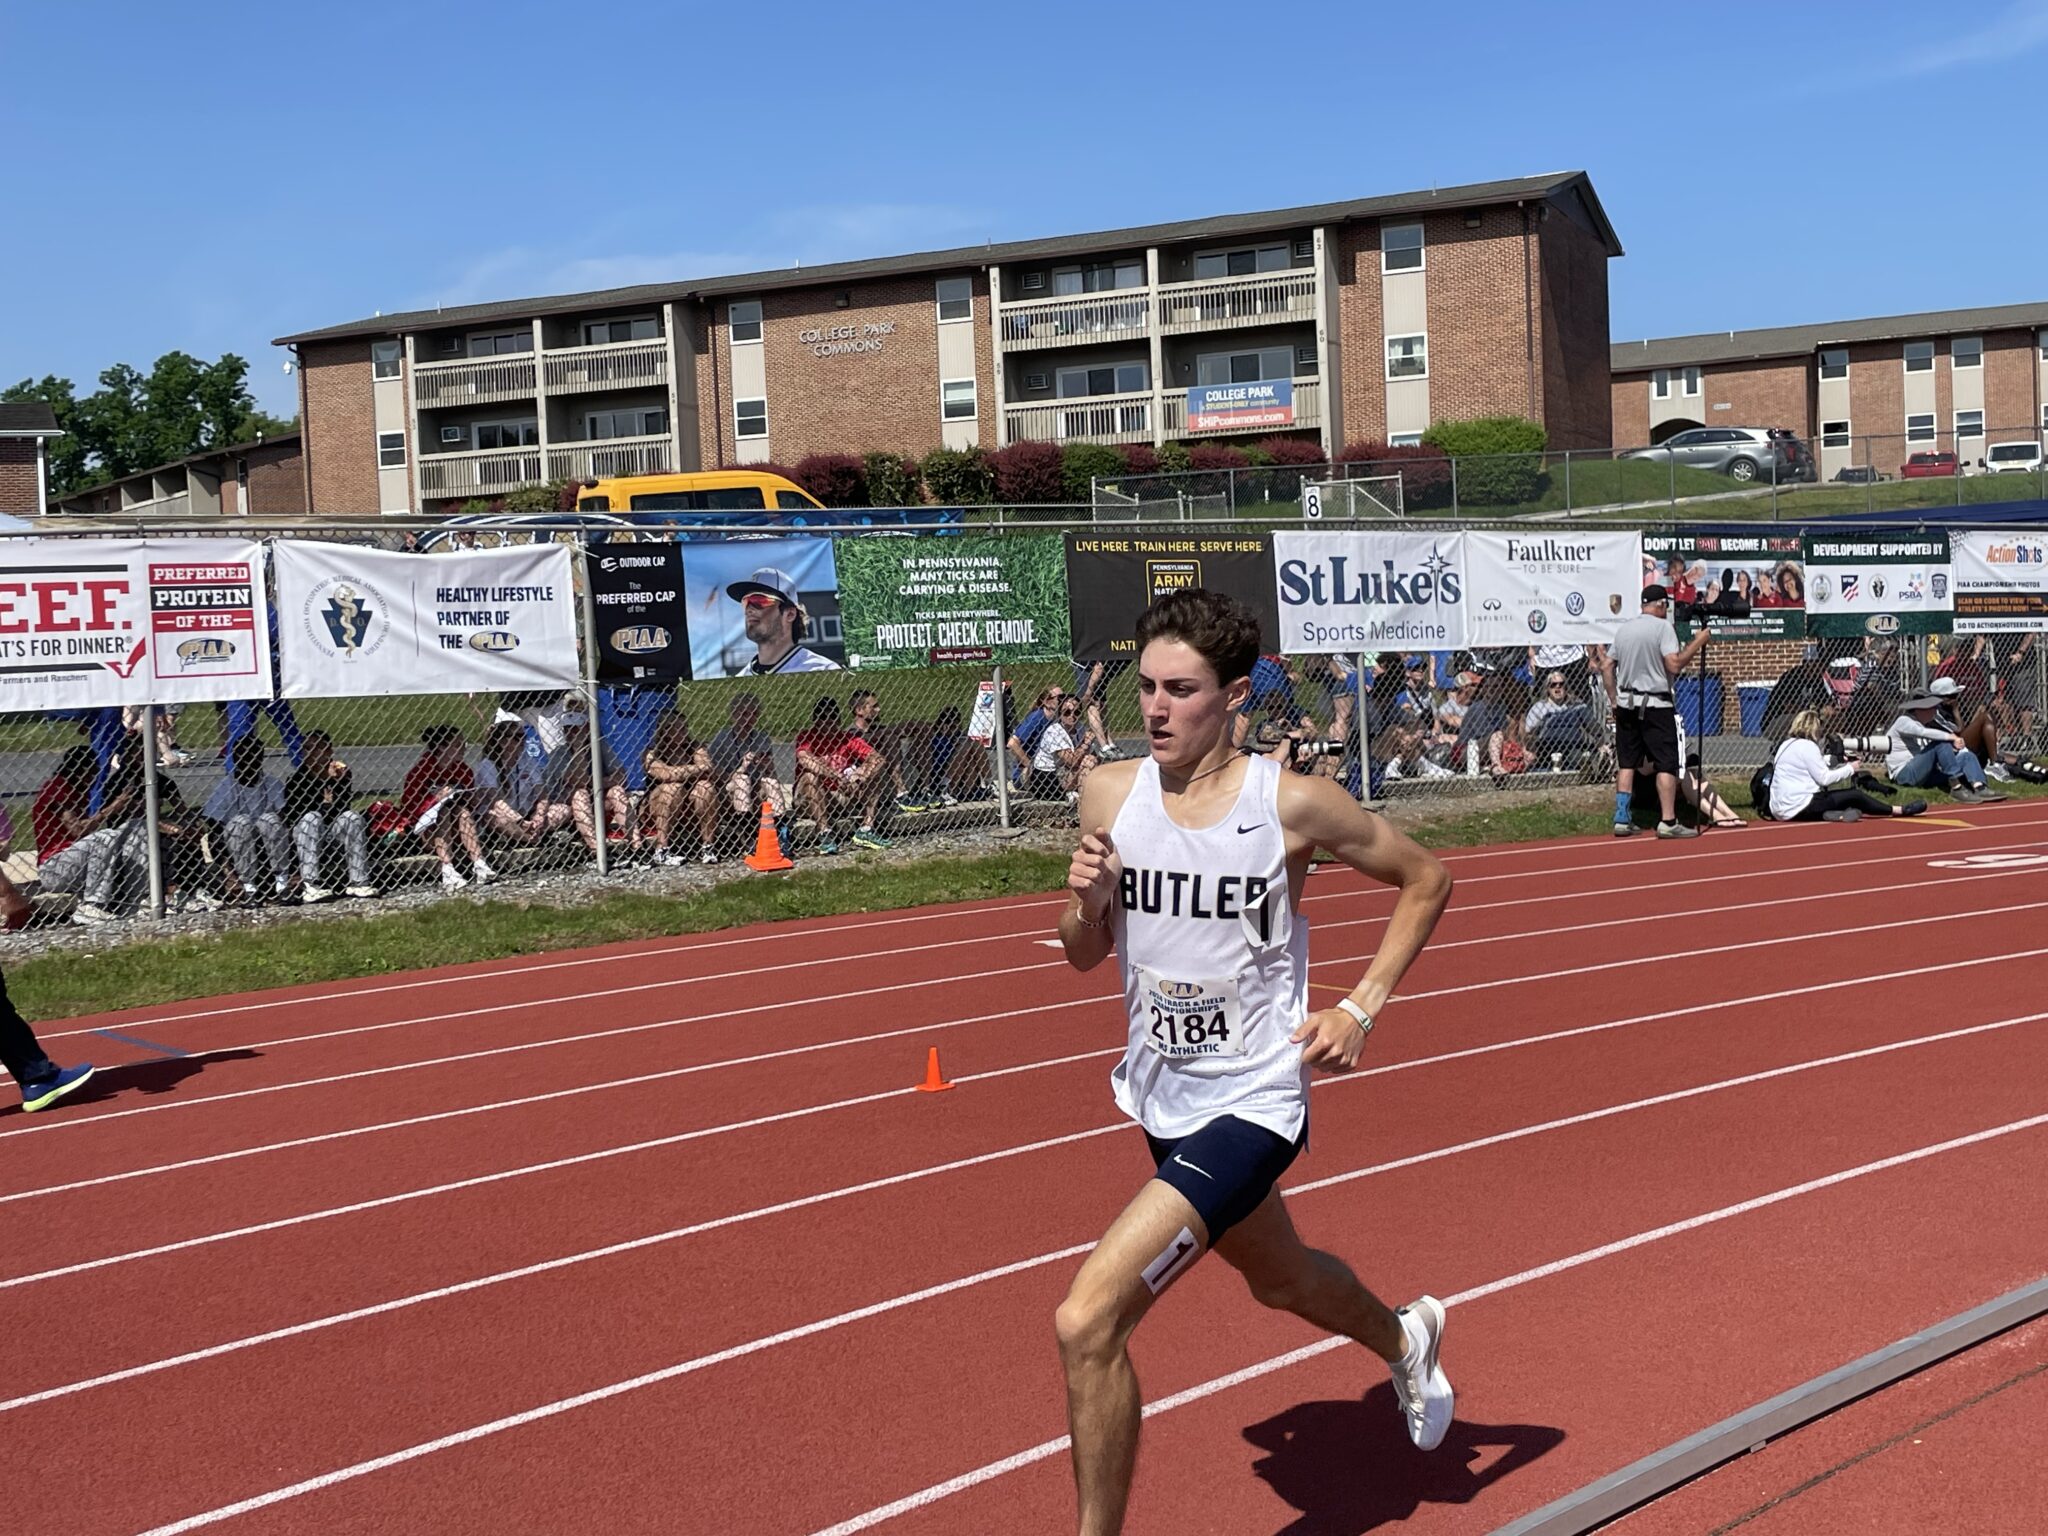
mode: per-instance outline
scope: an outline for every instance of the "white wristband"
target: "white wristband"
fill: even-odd
[[[1374,1017],[1347,996],[1338,1000],[1335,1007],[1351,1016],[1360,1027],[1363,1034],[1369,1035],[1374,1025]]]

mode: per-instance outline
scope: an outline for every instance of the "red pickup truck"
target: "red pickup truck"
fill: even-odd
[[[1951,452],[1919,452],[1911,454],[1900,470],[1901,478],[1947,477],[1961,474],[1961,468],[1957,455]]]

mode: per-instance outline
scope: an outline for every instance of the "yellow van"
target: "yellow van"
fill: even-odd
[[[738,469],[636,476],[600,480],[578,495],[578,510],[604,512],[666,511],[803,511],[824,510],[819,502],[794,483],[778,474]]]

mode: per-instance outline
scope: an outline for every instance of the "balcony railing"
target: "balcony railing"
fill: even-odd
[[[1207,429],[1195,435],[1205,438],[1243,434],[1263,436],[1321,426],[1323,417],[1322,382],[1319,377],[1294,379],[1292,391],[1294,419],[1291,425],[1281,426],[1262,424]],[[1178,437],[1186,432],[1186,395],[1184,391],[1169,392],[1164,401],[1164,429],[1166,437]]]
[[[551,447],[548,453],[549,478],[606,479],[620,476],[667,473],[675,468],[671,439],[666,436],[649,436],[576,443]]]
[[[588,390],[666,386],[669,376],[666,344],[660,340],[610,343],[551,351],[543,356],[545,392],[551,396]]]
[[[1126,289],[1090,295],[1071,295],[1006,304],[1001,307],[1000,332],[1005,349],[1026,350],[1097,341],[1143,338],[1149,335],[1153,303],[1148,291]]]
[[[1108,444],[1153,442],[1152,392],[1092,396],[1006,406],[1007,441],[1090,442]]]
[[[413,396],[416,407],[437,407],[533,398],[536,391],[537,367],[532,355],[512,355],[484,359],[416,364],[413,373]]]
[[[1317,285],[1314,270],[1302,270],[1161,285],[1158,293],[1159,330],[1166,335],[1213,329],[1287,323],[1314,319],[1317,305]]]
[[[537,446],[503,450],[488,450],[442,455],[423,455],[419,461],[420,492],[423,496],[490,495],[503,493],[542,482],[542,450]]]

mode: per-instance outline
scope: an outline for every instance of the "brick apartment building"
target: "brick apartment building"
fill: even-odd
[[[1868,465],[1892,475],[1912,450],[1953,451],[1973,467],[1989,442],[2041,437],[2048,417],[2048,302],[1618,343],[1612,349],[1612,416],[1617,447],[1659,442],[1679,431],[1702,425],[1785,427],[1817,441],[1820,478],[1827,480],[1849,465]]]
[[[1028,440],[1156,443],[1187,438],[1186,392],[1195,385],[1283,379],[1291,381],[1295,430],[1331,448],[1353,440],[1413,441],[1435,421],[1509,412],[1543,420],[1556,447],[1601,447],[1611,441],[1607,261],[1622,251],[1587,176],[1574,172],[1341,203],[782,271],[383,316],[280,338],[298,356],[306,502],[320,513],[429,511],[547,481],[798,459],[813,452],[923,451]]]
[[[0,514],[22,517],[42,515],[48,508],[48,485],[47,440],[63,435],[51,406],[39,403],[0,403]]]
[[[51,511],[76,515],[147,515],[173,520],[219,516],[290,517],[306,512],[300,433],[295,432],[202,452],[53,500]]]

